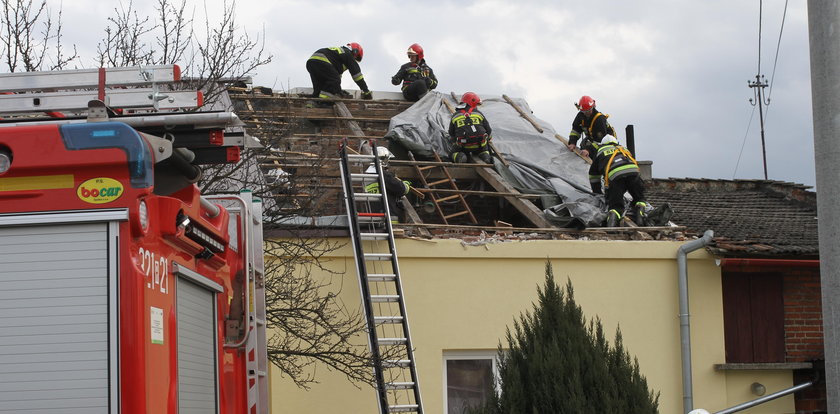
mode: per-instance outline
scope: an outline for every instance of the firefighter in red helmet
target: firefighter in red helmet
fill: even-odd
[[[398,71],[391,79],[393,85],[398,85],[402,82],[401,89],[406,100],[414,102],[420,100],[430,89],[435,89],[438,83],[433,71],[427,64],[424,58],[424,50],[419,44],[415,43],[407,49],[407,55],[410,61],[402,65]]]
[[[372,93],[368,88],[359,65],[363,57],[363,49],[361,45],[354,42],[343,46],[318,49],[307,61],[306,66],[311,78],[313,86],[313,97],[328,98],[334,98],[341,97],[347,93],[341,90],[341,76],[345,70],[349,70],[352,78],[361,90],[363,99],[372,99]]]
[[[469,157],[477,157],[485,163],[492,163],[492,158],[489,151],[489,143],[492,138],[490,125],[484,116],[476,107],[482,103],[479,96],[472,92],[467,92],[462,96],[461,101],[451,119],[449,129],[449,134],[452,140],[452,150],[450,156],[454,163],[467,162]]]
[[[580,146],[582,155],[587,156],[597,151],[598,145],[604,137],[608,135],[617,136],[614,129],[607,120],[609,115],[604,114],[598,111],[595,107],[595,101],[591,96],[583,95],[575,105],[579,111],[572,123],[572,129],[569,134],[568,149],[573,150],[583,134],[584,138]]]

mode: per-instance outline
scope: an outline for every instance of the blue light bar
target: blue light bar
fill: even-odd
[[[59,129],[67,149],[72,150],[100,149],[105,148],[118,148],[123,150],[127,157],[131,187],[138,188],[147,188],[153,186],[153,175],[152,156],[145,141],[136,130],[121,122],[96,122],[98,123],[75,124],[62,124]]]

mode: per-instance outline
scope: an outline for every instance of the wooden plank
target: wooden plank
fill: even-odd
[[[424,223],[424,224],[402,223],[395,226],[406,227],[416,227],[435,228],[459,230],[477,230],[523,233],[595,233],[599,234],[610,233],[630,233],[641,232],[652,233],[665,232],[669,233],[686,231],[684,226],[669,227],[667,226],[655,227],[633,228],[624,227],[606,228],[595,227],[581,230],[573,228],[561,228],[557,227],[543,228],[496,226],[454,225]]]
[[[503,94],[502,96],[505,101],[509,104],[524,118],[540,133],[544,133],[544,129],[540,126],[538,124],[530,115],[525,113],[513,100],[506,95]]]
[[[538,198],[542,196],[535,194],[512,193],[502,192],[483,191],[471,190],[461,190],[435,189],[435,190],[424,188],[420,188],[416,191],[423,193],[432,191],[443,194],[462,194],[467,195],[490,196],[494,196],[503,197],[510,196],[527,199]]]
[[[537,227],[549,228],[554,226],[543,216],[543,214],[532,202],[523,200],[517,197],[511,196],[507,196],[504,198]],[[487,169],[476,169],[477,173],[499,192],[515,193],[519,193],[517,190],[507,184],[495,170]]]
[[[506,95],[502,95],[505,100],[524,118],[530,123],[538,132],[543,133],[544,129],[528,114],[523,111],[513,100]],[[575,149],[574,152],[588,163],[591,164],[591,159],[581,154],[580,149]],[[555,134],[555,138],[559,139],[564,145],[568,146],[568,141],[563,137],[558,134]]]
[[[355,120],[352,120],[353,116],[352,114],[343,102],[339,101],[336,101],[333,107],[335,112],[339,117],[346,118],[351,118],[346,121],[348,126],[352,131],[354,136],[365,136],[365,134],[361,128]]]
[[[279,118],[289,118],[324,121],[341,121],[350,118],[354,121],[361,122],[373,122],[388,123],[392,119],[389,117],[375,117],[353,116],[348,117],[325,115],[320,115],[309,112],[293,113],[289,113],[288,111],[270,110],[263,110],[261,111],[237,111],[238,114],[242,114],[242,116],[267,116]]]
[[[576,148],[572,151],[575,153],[590,165],[592,163],[592,161],[589,157],[585,156],[581,153],[579,148]],[[559,134],[555,134],[555,138],[556,138],[561,141],[564,145],[568,146],[568,140],[560,135]]]
[[[406,217],[411,224],[423,224],[423,222],[414,208],[405,196],[403,196],[402,201],[402,205],[406,213]],[[417,229],[421,236],[428,237],[432,237],[431,233],[427,229],[423,227],[418,227]]]

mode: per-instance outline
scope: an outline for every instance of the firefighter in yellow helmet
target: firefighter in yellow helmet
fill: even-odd
[[[646,208],[644,183],[640,176],[637,162],[627,150],[618,144],[618,140],[613,135],[606,135],[597,147],[597,150],[593,157],[589,173],[589,180],[593,192],[600,194],[602,176],[604,181],[605,193],[608,209],[606,223],[606,227],[615,227],[619,224],[625,209],[624,193],[628,191],[632,198],[632,207],[630,219],[640,226],[646,226],[645,220]]]
[[[467,92],[462,96],[461,101],[451,119],[449,129],[449,134],[452,140],[452,151],[450,155],[454,163],[467,162],[469,157],[476,157],[486,163],[492,163],[492,158],[489,151],[492,130],[489,123],[484,116],[476,107],[482,103],[478,95],[472,92]]]

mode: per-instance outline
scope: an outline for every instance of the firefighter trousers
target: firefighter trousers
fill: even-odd
[[[625,210],[624,192],[629,192],[632,198],[633,205],[639,202],[645,202],[645,190],[643,181],[638,173],[630,173],[609,181],[609,185],[605,191],[608,205],[610,210],[615,210],[621,214]]]
[[[330,63],[315,59],[309,59],[306,64],[306,68],[310,75],[313,87],[313,97],[330,98],[340,97],[341,93],[341,75]]]

